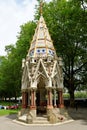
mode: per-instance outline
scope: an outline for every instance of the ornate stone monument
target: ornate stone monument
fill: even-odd
[[[39,115],[47,115],[48,120],[51,118],[48,118],[52,115],[54,108],[62,108],[64,107],[63,100],[63,95],[62,97],[63,91],[63,82],[62,61],[61,57],[57,57],[55,49],[53,45],[53,43],[47,27],[41,12],[41,15],[36,28],[35,33],[31,42],[31,43],[26,59],[23,59],[22,64],[23,73],[22,78],[22,85],[21,89],[22,93],[22,109],[19,117],[23,117],[23,115],[25,115],[25,119],[27,123],[33,123],[33,120]],[[55,114],[54,114],[55,116],[57,115]]]

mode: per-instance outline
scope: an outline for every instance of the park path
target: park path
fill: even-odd
[[[0,117],[0,130],[30,130],[28,129],[33,130],[58,130],[56,129],[63,130],[87,130],[87,109],[78,109],[77,111],[74,109],[68,109],[68,111],[73,118],[75,120],[73,121],[72,122],[59,125],[40,125],[42,126],[38,125],[34,125],[34,126],[32,125],[28,126],[30,125],[26,126],[19,123],[14,122],[14,120],[16,117],[16,115],[4,116]]]

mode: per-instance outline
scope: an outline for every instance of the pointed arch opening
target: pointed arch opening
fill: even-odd
[[[37,85],[36,98],[37,114],[46,114],[47,110],[46,112],[47,106],[47,92],[46,85],[47,81],[46,77],[41,74],[41,75],[38,76],[37,81]]]

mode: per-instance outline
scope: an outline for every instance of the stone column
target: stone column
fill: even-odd
[[[50,89],[48,89],[47,92],[48,97],[47,102],[47,107],[48,109],[52,109],[53,108],[52,99],[52,90]]]
[[[56,108],[57,107],[56,102],[56,89],[54,89],[54,107]]]
[[[28,90],[28,107],[30,107],[30,90]]]
[[[22,108],[27,108],[28,103],[27,100],[28,97],[26,96],[28,96],[26,91],[23,91],[22,94]]]
[[[31,88],[31,93],[30,106],[30,110],[34,119],[36,118],[36,89]]]
[[[63,96],[63,92],[62,88],[59,88],[58,91],[58,107],[60,108],[64,108],[64,103]]]

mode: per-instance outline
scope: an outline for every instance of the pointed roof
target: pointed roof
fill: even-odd
[[[38,21],[34,36],[33,37],[33,41],[32,39],[31,45],[29,50],[29,54],[27,54],[31,57],[47,57],[49,55],[54,57],[56,54],[53,44],[52,40],[50,36],[49,32],[44,19],[42,15],[41,14],[39,21]]]

